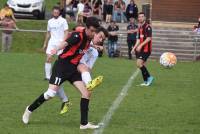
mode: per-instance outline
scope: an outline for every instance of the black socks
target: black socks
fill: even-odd
[[[81,98],[80,104],[81,116],[81,120],[80,124],[82,125],[86,125],[88,122],[88,113],[89,107],[88,109],[89,103],[89,99],[83,98]]]
[[[146,67],[144,66],[143,65],[140,69],[142,73],[143,79],[145,81],[147,81],[147,78],[151,76],[150,75]]]
[[[44,93],[42,94],[29,106],[28,110],[32,112],[36,109],[41,105],[44,104],[42,103],[46,101],[44,97]]]

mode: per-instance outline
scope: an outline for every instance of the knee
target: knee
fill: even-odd
[[[47,56],[46,61],[46,62],[51,63],[53,59],[51,56]]]
[[[87,90],[86,91],[82,93],[82,98],[84,98],[89,99],[91,95],[91,92]]]
[[[44,94],[44,98],[47,100],[48,100],[54,97],[55,96],[57,92],[56,91],[52,89],[48,89]]]

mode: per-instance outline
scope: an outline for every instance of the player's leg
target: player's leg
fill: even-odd
[[[51,72],[52,64],[51,64],[53,60],[53,56],[49,54],[46,54],[46,58],[45,67],[45,79],[48,80],[49,80],[51,76]]]
[[[56,95],[56,93],[59,88],[59,86],[55,85],[49,84],[49,87],[47,91],[43,93],[34,101],[33,102],[31,105],[27,106],[27,108],[26,108],[22,118],[22,121],[25,123],[23,124],[27,124],[29,121],[31,113],[39,107],[46,101],[52,98]]]
[[[89,102],[90,100],[89,99],[91,95],[91,92],[87,90],[83,82],[81,81],[77,81],[73,82],[73,85],[79,90],[81,94],[80,109],[81,114],[80,129],[95,129],[100,127],[98,125],[94,125],[88,122],[88,118]]]
[[[69,107],[71,106],[71,103],[68,98],[64,91],[64,89],[62,85],[57,92],[57,96],[61,99],[62,102],[60,114],[63,114],[69,111]]]
[[[87,89],[91,91],[96,87],[101,84],[103,80],[103,76],[99,76],[92,80],[90,72],[91,69],[85,65],[86,63],[84,64],[79,64],[77,68],[78,68],[78,70],[81,74],[82,80],[85,84]],[[92,64],[91,66],[93,66]],[[89,65],[89,62],[88,63]]]

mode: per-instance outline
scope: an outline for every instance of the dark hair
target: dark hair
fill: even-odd
[[[104,33],[105,37],[108,37],[109,35],[108,31],[103,27],[102,26],[97,29],[97,33],[102,32]]]
[[[139,12],[138,15],[144,15],[145,17],[145,13],[143,12]]]
[[[95,17],[88,17],[86,21],[86,26],[88,29],[91,25],[92,26],[95,28],[101,27],[100,26],[100,24],[99,19],[98,19]]]
[[[59,10],[57,11],[61,12],[60,9],[60,7],[59,6],[55,6],[51,9],[54,10]]]

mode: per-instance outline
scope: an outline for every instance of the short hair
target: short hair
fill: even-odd
[[[139,12],[138,15],[144,15],[145,17],[145,13],[143,12]]]
[[[104,33],[105,37],[108,37],[109,35],[108,31],[103,27],[101,26],[97,29],[97,33],[102,32]]]
[[[100,26],[100,24],[99,19],[98,19],[95,17],[88,17],[86,20],[86,26],[88,29],[91,25],[92,26],[95,28],[101,27]]]
[[[60,7],[59,6],[55,6],[51,9],[54,10],[58,10],[60,13]]]

